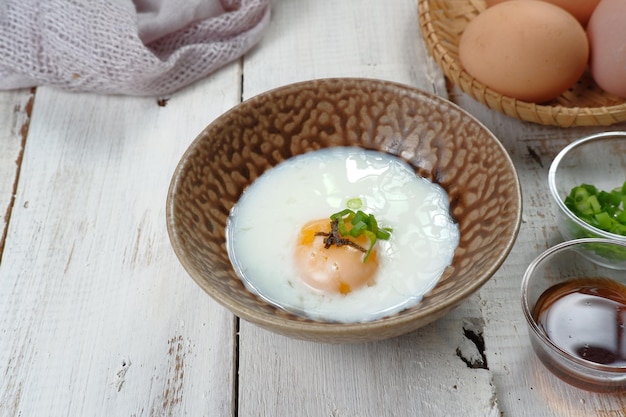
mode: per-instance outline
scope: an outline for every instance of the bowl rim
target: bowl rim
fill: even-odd
[[[218,116],[202,129],[183,154],[173,173],[167,195],[166,210],[166,220],[168,233],[174,252],[189,276],[216,301],[238,317],[247,321],[278,333],[302,339],[314,340],[320,336],[326,340],[332,339],[339,343],[355,341],[354,335],[368,335],[366,341],[381,340],[374,336],[376,331],[391,327],[406,328],[426,317],[432,317],[431,322],[438,319],[460,304],[481,287],[497,272],[509,255],[518,236],[522,218],[522,191],[518,174],[509,152],[495,135],[481,122],[474,116],[456,104],[444,98],[410,85],[394,81],[360,77],[331,77],[300,81],[279,86],[265,91],[238,103]],[[205,133],[213,126],[244,106],[253,106],[258,102],[283,90],[311,86],[319,86],[331,82],[349,82],[359,85],[366,85],[378,88],[391,88],[409,93],[413,97],[419,97],[455,109],[474,124],[500,148],[508,166],[512,169],[512,176],[515,186],[515,198],[513,202],[516,208],[514,221],[510,226],[510,235],[489,268],[462,288],[452,300],[422,309],[402,314],[396,314],[371,321],[350,323],[314,321],[310,320],[303,321],[293,320],[281,316],[264,314],[260,315],[247,305],[229,297],[223,297],[220,291],[209,285],[202,285],[194,276],[195,268],[186,260],[181,239],[175,225],[174,219],[176,192],[179,182],[188,165],[189,158],[201,142],[209,138]],[[394,335],[398,336],[408,331],[402,331]]]
[[[531,309],[529,305],[528,290],[531,274],[542,261],[555,253],[567,248],[584,244],[595,243],[599,243],[617,245],[626,248],[626,242],[622,242],[611,239],[601,238],[582,238],[561,242],[547,249],[537,256],[528,266],[523,276],[521,284],[521,307],[528,326],[544,345],[548,347],[554,352],[564,359],[574,363],[582,367],[608,373],[624,375],[626,378],[626,365],[622,366],[614,366],[604,365],[585,360],[575,357],[559,346],[546,336],[544,331],[541,330],[532,316]]]
[[[626,236],[624,236],[605,231],[585,222],[573,213],[565,204],[558,192],[556,183],[557,181],[556,177],[559,166],[562,161],[568,154],[571,150],[596,140],[609,139],[613,138],[617,139],[621,138],[626,139],[626,131],[610,131],[608,132],[603,132],[586,136],[575,141],[569,144],[560,151],[554,159],[551,164],[548,171],[548,184],[550,192],[558,207],[566,216],[578,226],[595,234],[601,237],[614,240],[626,242]]]

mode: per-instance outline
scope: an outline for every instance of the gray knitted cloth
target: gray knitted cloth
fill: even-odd
[[[269,21],[271,0],[1,0],[0,5],[0,89],[11,89],[45,85],[58,87],[66,90],[143,96],[168,94],[205,76],[227,63],[241,56],[258,41]]]

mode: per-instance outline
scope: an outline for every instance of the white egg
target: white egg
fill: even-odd
[[[317,320],[344,322],[364,322],[393,314],[418,303],[437,283],[446,268],[452,261],[459,239],[458,227],[449,214],[448,196],[443,188],[416,175],[414,169],[401,159],[384,153],[356,148],[336,147],[307,153],[288,159],[260,176],[243,194],[231,212],[226,230],[228,251],[231,262],[247,288],[268,302],[285,310]],[[323,219],[345,208],[348,200],[359,198],[366,213],[373,213],[380,224],[392,228],[391,239],[377,241],[378,269],[373,283],[353,290],[347,294],[331,293],[312,288],[301,279],[301,272],[295,267],[294,256],[301,227],[310,220]]]

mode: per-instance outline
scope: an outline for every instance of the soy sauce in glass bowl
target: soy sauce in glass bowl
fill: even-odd
[[[567,241],[554,246],[538,256],[528,267],[522,281],[522,307],[528,326],[532,348],[545,367],[562,380],[581,389],[598,392],[626,392],[626,275],[623,270],[609,267],[597,262],[588,253],[619,250],[626,251],[626,243],[608,239],[587,238]]]

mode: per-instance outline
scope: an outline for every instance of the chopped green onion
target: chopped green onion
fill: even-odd
[[[376,233],[377,238],[383,240],[387,240],[389,239],[391,235],[390,232],[391,230],[386,228],[384,229],[378,229]]]
[[[363,207],[363,203],[361,199],[359,198],[352,198],[348,200],[346,206],[347,204],[348,209],[357,210],[362,208]]]
[[[330,219],[337,222],[337,229],[340,235],[346,237],[351,237],[355,238],[364,235],[369,239],[370,243],[362,262],[366,262],[370,255],[372,250],[378,239],[385,240],[390,239],[392,230],[391,228],[380,228],[374,215],[365,213],[361,210],[354,211],[348,208],[331,215]],[[359,203],[362,203],[360,199],[351,199],[348,203],[358,200]],[[347,221],[352,226],[348,232]]]
[[[341,219],[346,216],[350,214],[354,215],[354,213],[352,210],[348,209],[345,209],[341,211],[333,214],[333,215],[330,216],[331,220],[337,220]]]
[[[369,230],[368,225],[368,224],[363,221],[359,221],[359,222],[355,224],[354,223],[352,228],[349,232],[349,235],[353,237],[357,237],[361,235],[364,232]]]
[[[611,228],[611,217],[607,212],[603,211],[596,214],[594,216],[597,222],[599,228],[605,230],[610,230]]]
[[[365,222],[367,221],[369,216],[365,213],[364,212],[359,210],[354,215],[354,216],[351,221],[353,225],[358,223]]]
[[[616,188],[609,192],[605,191],[599,191],[595,186],[588,184],[582,184],[572,189],[570,193],[565,199],[564,203],[575,215],[585,222],[599,229],[615,234],[626,235],[626,180],[622,186]]]
[[[364,264],[368,259],[375,244],[376,244],[377,238],[375,234],[370,231],[364,231],[365,236],[370,240],[370,245],[363,259]]]

